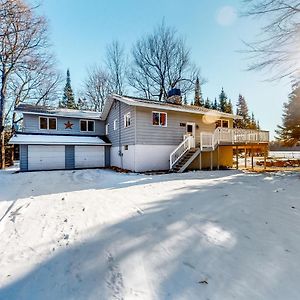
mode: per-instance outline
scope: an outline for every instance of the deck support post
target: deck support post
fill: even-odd
[[[220,150],[220,146],[218,146],[217,155],[217,167],[218,171],[220,168],[219,162]]]
[[[236,169],[240,168],[239,167],[238,158],[238,146],[236,146]]]
[[[254,156],[253,150],[253,146],[251,146],[251,166],[253,171],[254,167],[254,157],[253,154]]]
[[[264,170],[266,170],[266,166],[267,152],[267,145],[265,145],[264,148]]]
[[[202,153],[200,150],[199,157],[199,170],[202,170]]]
[[[210,170],[213,170],[213,151],[211,151],[210,154]]]
[[[247,167],[247,149],[245,146],[245,170]]]

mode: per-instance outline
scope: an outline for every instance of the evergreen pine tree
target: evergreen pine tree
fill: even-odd
[[[218,110],[218,105],[217,100],[215,97],[213,104],[212,105],[212,109],[217,110]]]
[[[195,85],[195,89],[194,104],[196,106],[204,106],[204,102],[203,100],[201,88],[199,78],[197,77]]]
[[[204,107],[210,109],[211,107],[211,103],[208,97],[207,98],[205,102]]]
[[[259,120],[257,120],[256,125],[256,129],[259,130],[260,130],[260,124]]]
[[[184,95],[183,104],[186,105],[187,105],[187,99],[186,95]]]
[[[222,112],[226,112],[227,102],[227,97],[224,91],[223,86],[220,94],[219,97],[219,110]]]
[[[248,127],[250,129],[257,129],[257,125],[254,114],[252,111],[250,123]]]
[[[77,108],[74,97],[73,91],[71,86],[71,82],[69,69],[68,68],[67,73],[66,84],[64,88],[64,91],[62,100],[59,104],[59,107],[64,108],[73,109],[77,109]]]
[[[248,107],[245,99],[240,93],[239,96],[237,103],[237,110],[236,114],[242,117],[244,119],[240,120],[236,120],[235,124],[237,128],[249,128],[250,122],[249,114],[248,111]]]
[[[286,145],[291,146],[295,144],[300,141],[300,81],[299,81],[292,85],[292,91],[289,96],[289,100],[285,103],[284,102],[283,108],[282,125],[278,126],[278,130],[276,130],[277,135],[277,139],[282,141]]]
[[[225,111],[223,112],[231,114],[233,113],[233,109],[232,104],[230,99],[226,104],[225,107]]]

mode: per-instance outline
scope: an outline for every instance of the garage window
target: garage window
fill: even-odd
[[[95,130],[95,121],[89,120],[80,120],[80,131],[83,132],[94,132]]]
[[[39,128],[42,130],[57,130],[57,120],[56,118],[44,117],[40,117],[39,120]]]

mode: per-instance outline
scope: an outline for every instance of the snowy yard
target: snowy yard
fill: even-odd
[[[0,172],[0,300],[45,299],[209,299],[256,299],[300,299],[300,173],[253,174],[236,171],[195,172],[182,174],[156,175],[119,174],[108,170],[79,170],[73,171],[35,172],[14,174],[8,171]]]

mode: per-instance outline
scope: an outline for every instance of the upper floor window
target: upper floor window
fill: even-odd
[[[152,112],[152,124],[155,126],[159,126],[166,127],[167,125],[167,113],[161,112]]]
[[[83,132],[94,132],[95,130],[95,121],[91,120],[80,120],[80,131]]]
[[[109,133],[109,123],[107,123],[105,127],[105,130],[107,136]]]
[[[125,114],[124,117],[124,126],[125,128],[130,126],[131,124],[131,113],[129,112]]]
[[[39,128],[43,130],[57,130],[57,120],[56,118],[48,117],[40,117],[39,120]]]
[[[116,130],[117,130],[117,119],[115,119],[113,123],[113,129]]]

